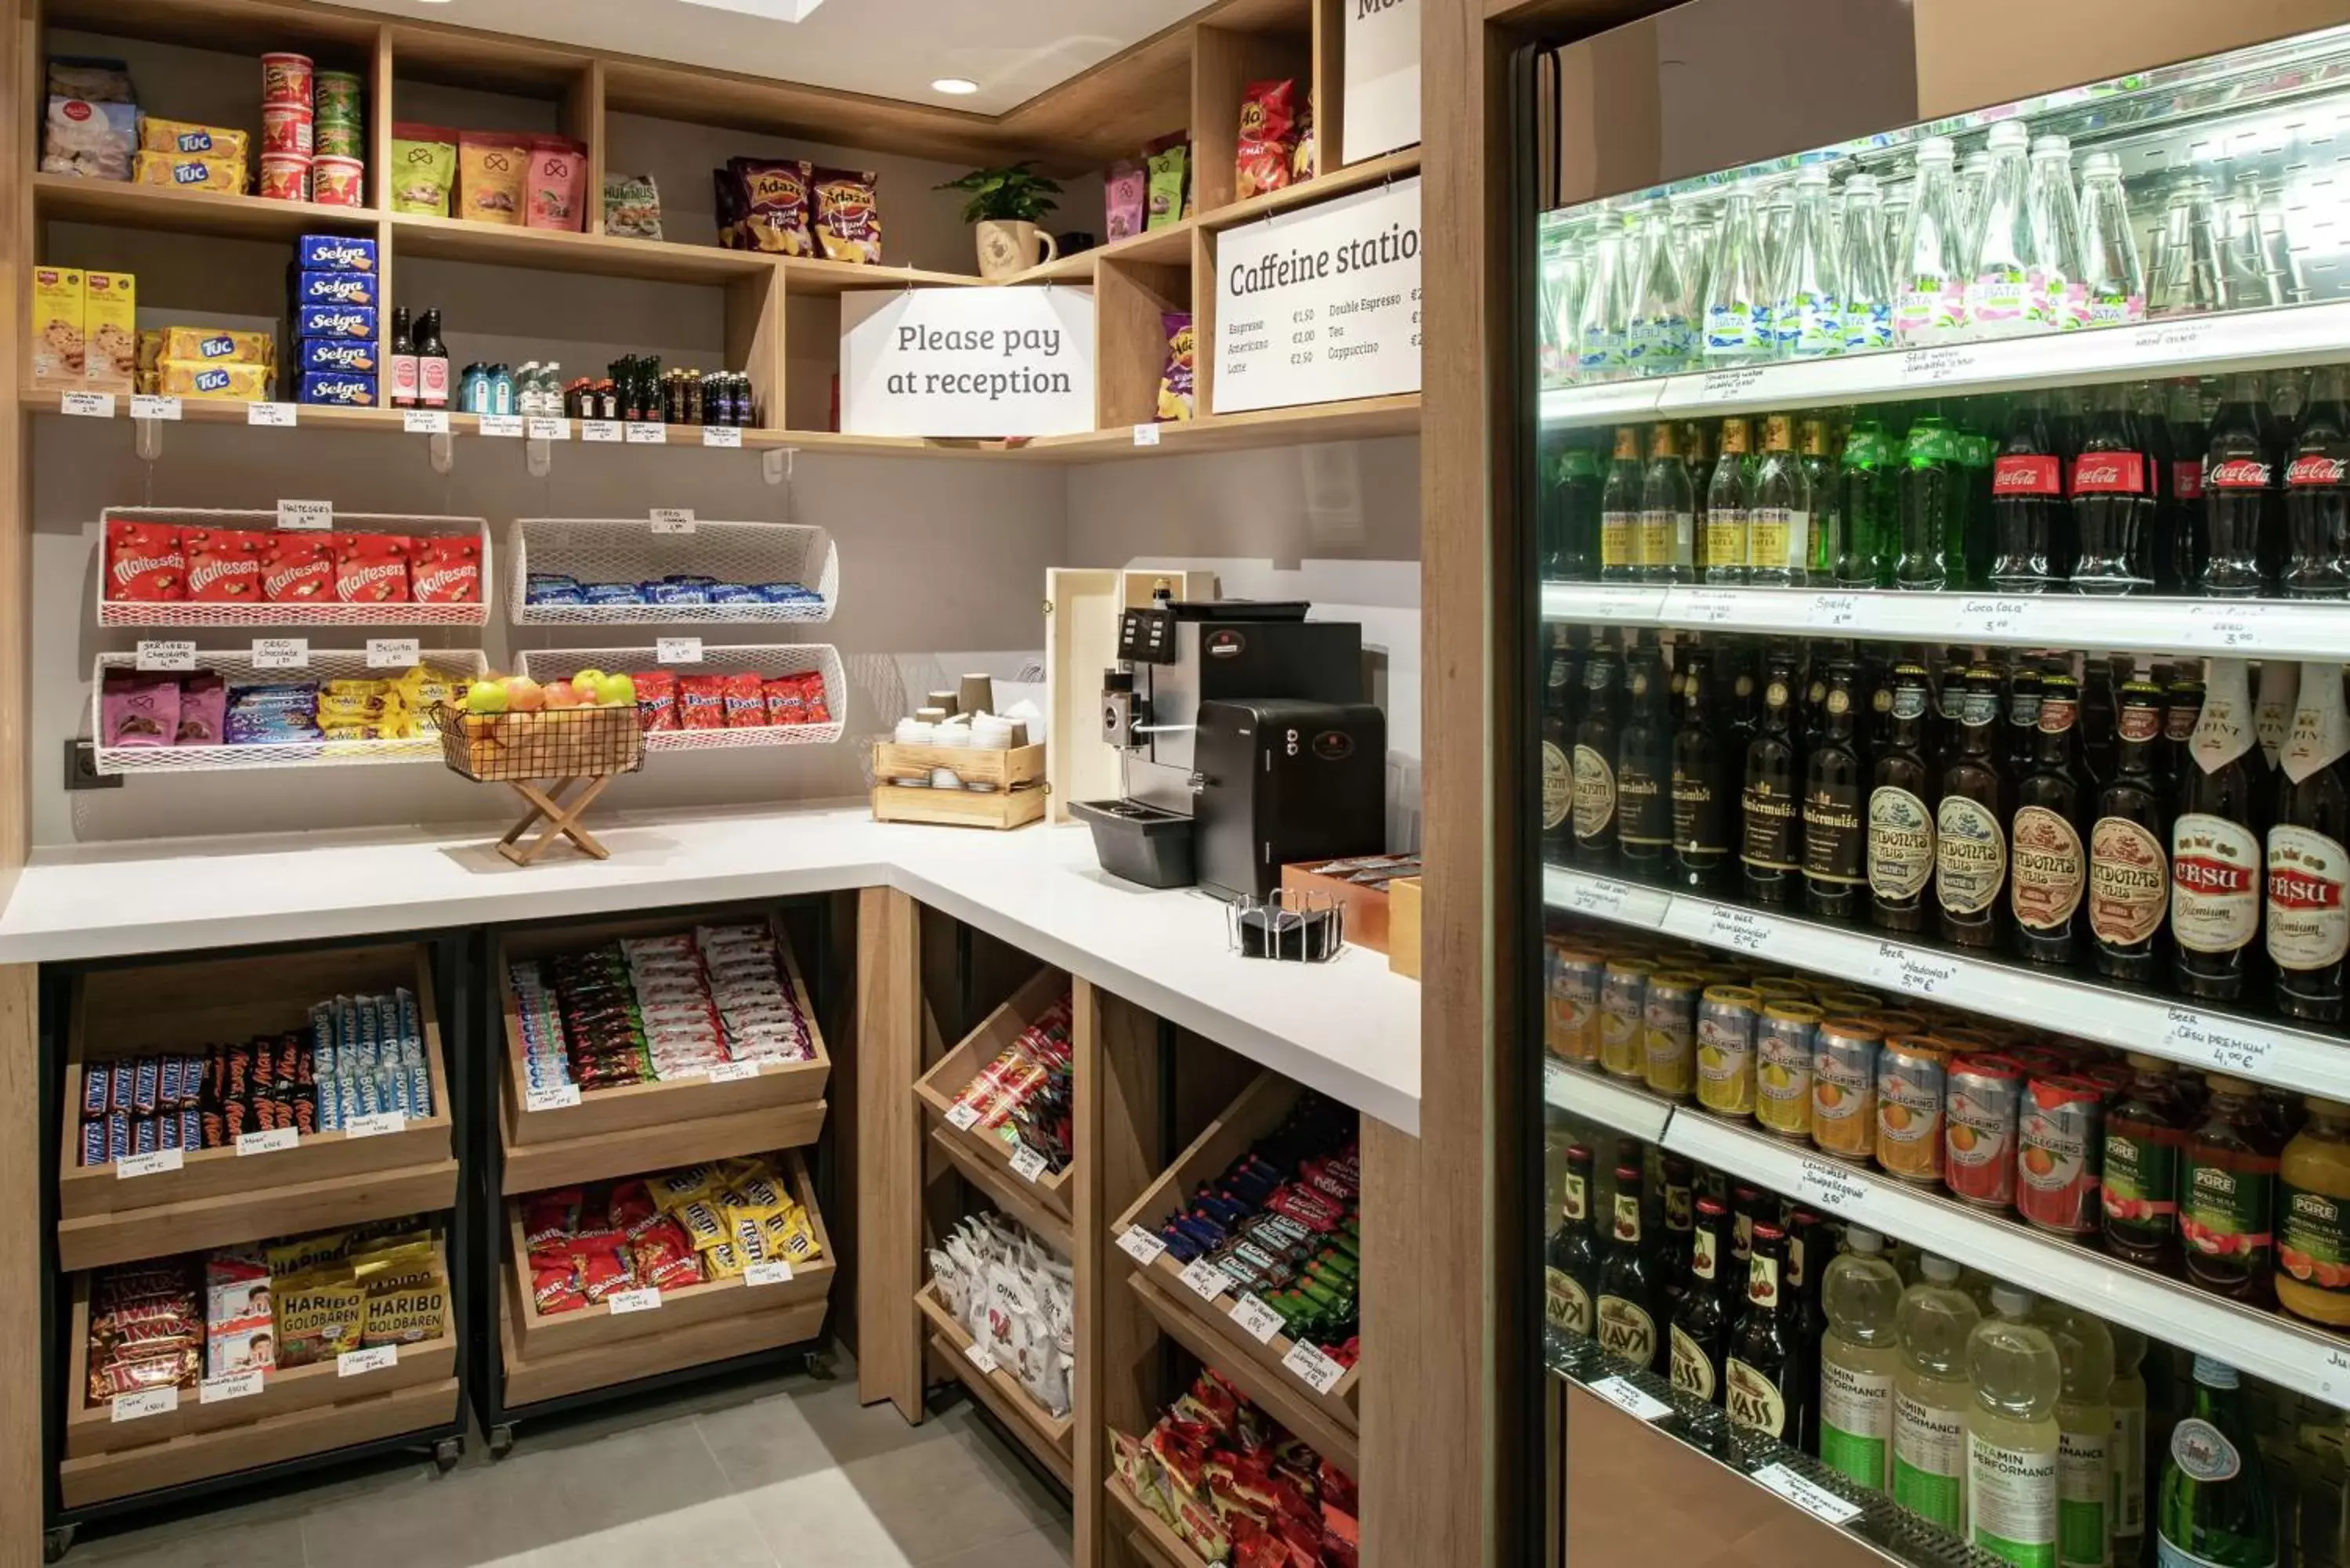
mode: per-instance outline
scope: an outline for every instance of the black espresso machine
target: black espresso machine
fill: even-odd
[[[1222,898],[1265,898],[1279,886],[1283,864],[1379,852],[1385,844],[1386,733],[1384,713],[1365,698],[1360,627],[1353,622],[1307,621],[1305,602],[1173,602],[1162,592],[1151,606],[1122,612],[1118,665],[1104,675],[1101,738],[1121,751],[1122,798],[1073,804],[1073,813],[1090,824],[1103,869],[1149,887],[1199,886]]]

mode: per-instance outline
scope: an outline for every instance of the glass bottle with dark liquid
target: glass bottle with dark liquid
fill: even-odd
[[[1623,1164],[1616,1167],[1611,1230],[1602,1251],[1596,1319],[1600,1348],[1655,1373],[1669,1372],[1669,1347],[1663,1329],[1667,1322],[1663,1291],[1643,1244],[1642,1178],[1638,1165]]]
[[[2167,395],[2164,421],[2169,453],[2158,547],[2158,591],[2167,594],[2191,592],[2200,575],[2205,463],[2208,444],[2199,385],[2193,378],[2180,378],[2170,382]]]
[[[2179,1181],[2180,1232],[2188,1279],[2200,1288],[2264,1306],[2272,1300],[2276,1189],[2282,1152],[2289,1136],[2262,1120],[2256,1085],[2227,1075],[2212,1073],[2203,1075],[2210,1096],[2200,1124],[2187,1137]]]
[[[1697,1199],[1689,1281],[1670,1326],[1670,1376],[1675,1388],[1713,1404],[1721,1401],[1727,1343],[1739,1296],[1734,1282],[1740,1279],[1735,1261],[1730,1257],[1730,1223],[1727,1207],[1719,1199],[1705,1197]]]
[[[1617,741],[1616,778],[1618,860],[1625,874],[1649,880],[1661,879],[1667,870],[1672,842],[1671,735],[1665,667],[1660,648],[1644,643],[1630,651],[1627,669],[1629,708]]]
[[[2205,698],[2204,685],[2196,661],[2189,660],[2166,680],[2162,677],[2163,665],[2156,665],[2156,679],[2166,693],[2162,742],[2156,751],[2157,771],[2167,800],[2175,798],[2178,783],[2191,766],[2188,750],[2199,720]]]
[[[1731,857],[1738,792],[1742,781],[1737,758],[1724,744],[1716,711],[1712,654],[1703,647],[1692,647],[1681,659],[1682,689],[1679,697],[1679,721],[1671,741],[1672,854],[1669,878],[1676,886],[1700,890],[1715,888]]]
[[[2017,655],[2008,674],[2003,711],[2004,722],[1999,746],[1999,760],[2002,770],[2010,779],[2021,778],[2031,767],[2036,753],[2043,676],[2038,663],[2028,656]]]
[[[2326,599],[2350,598],[2350,407],[2345,407],[2345,386],[2350,386],[2350,372],[2339,366],[2322,367],[2314,373],[2312,402],[2303,419],[2283,480],[2287,552],[2281,587],[2287,597]]]
[[[2272,823],[2267,836],[2265,929],[2267,951],[2274,973],[2274,1007],[2286,1017],[2315,1023],[2339,1023],[2344,1017],[2345,953],[2350,955],[2350,901],[2345,901],[2345,878],[2350,878],[2350,711],[2345,711],[2340,665],[2328,662],[2303,665],[2298,705],[2279,758]]]
[[[1787,1440],[1806,1455],[1818,1453],[1820,1403],[1820,1349],[1828,1326],[1821,1292],[1821,1275],[1835,1249],[1824,1217],[1809,1209],[1794,1208],[1787,1218],[1787,1260],[1783,1307],[1789,1330],[1788,1417]]]
[[[1668,1319],[1678,1309],[1687,1289],[1695,1221],[1695,1174],[1693,1163],[1684,1157],[1662,1152],[1658,1159],[1661,1199],[1660,1210],[1661,1227],[1654,1232],[1658,1239],[1651,1261],[1659,1274],[1666,1297]]]
[[[2033,394],[2019,403],[1995,456],[1991,472],[1994,554],[1989,571],[1990,586],[2002,594],[2045,592],[2057,584],[2054,518],[2065,504],[2063,467],[2047,419],[2045,395]]]
[[[2260,771],[2251,756],[2256,745],[2244,659],[2219,659],[2208,662],[2208,690],[2177,789],[2171,846],[2171,932],[2176,950],[2177,989],[2199,1000],[2240,1003],[2253,996],[2262,897],[2262,804],[2257,800]]]
[[[1858,676],[1855,663],[1840,659],[1828,667],[1820,743],[1807,755],[1802,811],[1806,909],[1812,913],[1833,920],[1858,919],[1866,885],[1866,835],[1864,820],[1866,772],[1856,744]]]
[[[1598,454],[1586,444],[1582,432],[1573,432],[1565,447],[1557,452],[1544,501],[1538,536],[1538,566],[1543,581],[1591,581],[1598,573],[1601,478]]]
[[[1621,666],[1617,650],[1603,641],[1595,644],[1584,661],[1584,692],[1581,715],[1575,732],[1571,814],[1575,864],[1587,868],[1612,872],[1617,859],[1616,741],[1621,722]]]
[[[2032,962],[2068,965],[2075,955],[2077,922],[2086,884],[2086,853],[2080,830],[2082,786],[2075,769],[2074,740],[2079,705],[2077,685],[2069,674],[2052,674],[2043,677],[2035,755],[2031,769],[2016,784],[2017,805],[2011,826],[2010,887],[2018,954]]]
[[[1783,1303],[1785,1236],[1779,1225],[1757,1221],[1751,1232],[1747,1293],[1732,1330],[1724,1371],[1724,1406],[1731,1424],[1793,1443],[1796,1435],[1789,1424],[1794,1362],[1791,1325]]]
[[[2116,384],[2099,388],[2079,454],[2073,461],[2071,479],[2072,510],[2079,552],[2072,572],[2072,583],[2080,592],[2111,595],[2144,592],[2152,583],[2148,538],[2154,514],[2154,483],[2130,409],[2128,388]]]
[[[1572,812],[1574,797],[1573,732],[1574,681],[1577,671],[1567,625],[1555,622],[1551,628],[1551,645],[1544,660],[1541,715],[1542,854],[1546,863],[1565,865],[1570,862],[1574,839]]]
[[[2209,597],[2248,597],[2260,596],[2264,586],[2261,560],[2274,549],[2268,542],[2274,510],[2273,478],[2260,378],[2254,373],[2230,376],[2225,398],[2211,424],[2204,477],[2204,539],[2197,591]]]
[[[2132,1083],[2106,1108],[2104,1118],[2101,1198],[2105,1250],[2136,1265],[2170,1273],[2178,1269],[2178,1177],[2190,1121],[2177,1092],[2175,1066],[2162,1058],[2131,1053]]]
[[[1895,565],[1895,586],[1900,589],[1925,590],[1962,587],[1964,580],[1951,581],[1950,564],[1954,492],[1961,470],[1954,452],[1954,436],[1939,415],[1928,412],[1912,422],[1903,445],[1898,472],[1899,519],[1898,556]]]
[[[2150,680],[2132,679],[2120,689],[2116,772],[2098,794],[2090,836],[2087,919],[2095,968],[2099,974],[2136,986],[2151,983],[2163,969],[2164,933],[2170,894],[2168,812],[2153,766],[2162,724],[2162,694]]]
[[[1934,823],[1939,791],[1924,753],[1929,697],[1927,670],[1920,665],[1906,662],[1894,670],[1888,743],[1874,762],[1869,805],[1867,868],[1872,923],[1879,929],[1904,933],[1920,933],[1926,927],[1926,901],[1936,865]]]
[[[1793,732],[1795,668],[1791,653],[1776,648],[1767,659],[1761,727],[1747,750],[1742,794],[1742,858],[1746,896],[1751,903],[1783,908],[1792,904],[1801,867],[1797,832],[1801,771]]]
[[[2002,711],[2000,682],[1996,670],[1978,664],[1968,671],[1960,711],[1960,731],[1957,756],[1942,776],[1936,826],[1937,863],[1935,888],[1942,940],[1959,946],[1980,949],[1999,948],[2006,923],[2008,790],[1992,749]]]
[[[1593,1335],[1599,1257],[1592,1233],[1589,1208],[1594,1156],[1590,1147],[1578,1144],[1567,1148],[1561,1221],[1548,1241],[1545,1251],[1545,1317],[1549,1323],[1587,1338]]]

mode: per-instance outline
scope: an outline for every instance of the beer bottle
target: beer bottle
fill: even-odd
[[[1942,777],[1936,827],[1937,860],[1936,888],[1941,939],[1955,945],[1981,949],[1999,948],[2006,912],[2002,892],[2007,871],[2008,788],[1992,750],[2000,718],[2000,681],[1996,670],[1983,664],[1969,670],[1960,699],[1959,751]]]
[[[1763,453],[1756,472],[1748,524],[1747,580],[1759,586],[1804,586],[1810,582],[1811,536],[1814,499],[1809,474],[1794,451],[1793,421],[1786,415],[1771,415],[1764,422]]]
[[[2079,703],[2077,684],[2069,674],[2052,673],[2042,678],[2035,752],[2031,769],[2016,784],[2016,807],[2011,829],[2011,899],[2019,956],[2037,963],[2068,965],[2074,956],[2077,921],[2086,882],[2086,855],[2080,830],[2082,785],[2075,768],[2074,745]]]
[[[1721,421],[1719,456],[1705,490],[1704,580],[1711,585],[1738,585],[1749,582],[1750,509],[1753,504],[1756,472],[1750,421],[1734,416]]]
[[[1882,929],[1913,934],[1924,931],[1926,922],[1926,896],[1935,870],[1934,805],[1939,796],[1924,754],[1929,695],[1927,670],[1918,663],[1903,663],[1894,670],[1888,746],[1875,760],[1869,805],[1867,865],[1872,923]]]
[[[1824,1217],[1812,1210],[1797,1208],[1789,1214],[1787,1225],[1787,1262],[1783,1306],[1788,1330],[1788,1369],[1784,1385],[1790,1407],[1786,1440],[1808,1455],[1818,1453],[1820,1352],[1828,1325],[1821,1292],[1822,1275],[1835,1249]]]
[[[1628,663],[1629,709],[1617,739],[1616,781],[1619,864],[1627,875],[1657,880],[1666,874],[1672,839],[1671,733],[1662,649],[1645,641],[1631,651]]]
[[[2001,768],[2011,779],[2019,779],[2032,768],[2038,748],[2038,730],[2043,675],[2040,667],[2027,656],[2018,655],[2013,659],[2008,676],[2000,756]]]
[[[1640,524],[1644,478],[1640,454],[1640,431],[1634,425],[1617,427],[1612,459],[1603,482],[1600,503],[1599,544],[1599,577],[1602,582],[1633,582],[1640,577]]]
[[[1695,1171],[1692,1162],[1681,1156],[1662,1152],[1658,1160],[1661,1191],[1661,1229],[1652,1262],[1659,1270],[1666,1299],[1668,1319],[1677,1311],[1687,1288],[1694,1231]]]
[[[1682,680],[1679,722],[1672,739],[1672,862],[1669,877],[1675,885],[1702,891],[1715,887],[1729,856],[1734,800],[1740,780],[1732,763],[1743,760],[1728,751],[1718,730],[1711,652],[1693,645],[1681,659]]]
[[[1567,1149],[1561,1222],[1548,1241],[1545,1252],[1545,1317],[1550,1324],[1587,1338],[1593,1335],[1598,1263],[1589,1215],[1590,1184],[1594,1157],[1591,1148],[1577,1143]]]
[[[1670,421],[1658,421],[1649,431],[1649,457],[1642,482],[1639,581],[1654,583],[1695,583],[1695,490],[1679,449],[1679,432]]]
[[[1956,761],[1965,728],[1960,716],[1964,704],[1967,674],[1970,666],[1962,650],[1954,647],[1946,651],[1936,689],[1935,752],[1933,761],[1937,778]]]
[[[1858,919],[1866,879],[1866,846],[1862,817],[1866,774],[1856,741],[1858,675],[1855,664],[1840,659],[1828,667],[1821,743],[1807,755],[1803,808],[1806,908],[1814,915],[1842,920]]]
[[[1724,1407],[1731,1423],[1793,1444],[1796,1434],[1788,1422],[1794,1359],[1791,1325],[1782,1300],[1786,1234],[1778,1225],[1758,1220],[1751,1231],[1747,1292],[1731,1331],[1724,1364]]]
[[[1663,1306],[1664,1293],[1642,1242],[1642,1178],[1638,1166],[1627,1163],[1616,1167],[1611,1230],[1603,1251],[1595,1315],[1601,1349],[1659,1375],[1669,1371],[1669,1350],[1661,1327],[1668,1320]]]
[[[2256,789],[2258,772],[2250,758],[2256,745],[2244,659],[2218,659],[2208,661],[2208,689],[2177,790],[2171,855],[2172,891],[2171,921],[2178,990],[2190,997],[2215,1002],[2242,1002],[2252,996],[2261,905],[2262,845]]]
[[[1553,623],[1550,646],[1544,660],[1541,716],[1542,810],[1542,854],[1545,863],[1565,865],[1571,857],[1574,771],[1572,758],[1574,741],[1572,710],[1575,660],[1566,623]]]
[[[1544,493],[1538,534],[1539,571],[1542,581],[1592,581],[1599,570],[1597,533],[1601,480],[1596,452],[1586,443],[1583,432],[1573,432],[1548,469],[1552,481]]]
[[[2312,662],[2302,667],[2299,701],[2280,761],[2273,820],[2267,837],[2266,943],[2274,971],[2274,1006],[2286,1018],[2336,1023],[2344,1017],[2345,957],[2350,950],[2350,904],[2345,904],[2345,862],[2350,862],[2350,779],[2345,755],[2350,753],[2350,712],[2345,712],[2340,666]]]
[[[2098,795],[2089,846],[2088,922],[2096,972],[2132,985],[2151,983],[2161,967],[2161,946],[2169,898],[2168,824],[2165,799],[2153,769],[2162,720],[2162,692],[2149,679],[2133,678],[2120,689],[2116,773]]]
[[[1746,751],[1742,803],[1743,884],[1749,902],[1783,908],[1793,902],[1795,879],[1801,869],[1797,836],[1799,763],[1793,731],[1795,668],[1793,655],[1784,647],[1773,649],[1766,660],[1763,709],[1758,732]]]
[[[2174,798],[2180,781],[2191,768],[2188,751],[2204,705],[2205,691],[2200,675],[2191,660],[2178,667],[2165,685],[2166,701],[2162,745],[2157,751],[2158,771],[2166,800]]]
[[[1736,1312],[1736,1297],[1730,1293],[1735,1261],[1730,1258],[1729,1214],[1722,1201],[1710,1197],[1698,1199],[1689,1281],[1670,1326],[1670,1378],[1675,1388],[1711,1403],[1720,1403],[1723,1383],[1723,1367],[1731,1325]]]
[[[2273,780],[2280,765],[2280,754],[2291,731],[2298,704],[2296,686],[2300,667],[2288,659],[2272,659],[2261,661],[2252,727],[2260,747],[2255,760],[2262,765],[2263,780]]]
[[[1575,862],[1581,867],[1606,871],[1614,869],[1617,857],[1617,792],[1614,764],[1617,735],[1619,729],[1622,667],[1617,650],[1602,640],[1591,649],[1584,663],[1584,695],[1580,720],[1575,730],[1571,818]]]

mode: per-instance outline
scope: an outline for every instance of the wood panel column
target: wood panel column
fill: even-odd
[[[870,888],[858,893],[854,1168],[858,1212],[856,1287],[858,1394],[861,1403],[892,1402],[910,1423],[922,1417],[924,1362],[920,1319],[912,1299],[920,1286],[922,1128],[912,1086],[921,1069],[919,909],[913,898],[890,888]]]

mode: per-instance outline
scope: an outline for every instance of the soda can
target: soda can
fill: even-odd
[[[2025,1087],[2018,1128],[2016,1207],[2029,1224],[2071,1237],[2091,1235],[2099,1228],[2104,1086],[2094,1078],[2078,1074],[2031,1078]]]
[[[1600,1023],[1600,1058],[1602,1067],[1610,1075],[1628,1078],[1644,1077],[1642,1023],[1648,979],[1658,966],[1647,960],[1617,960],[1608,961],[1603,979]]]
[[[1752,981],[1749,988],[1757,992],[1766,1002],[1781,1001],[1803,1002],[1811,1000],[1812,988],[1802,981],[1783,977],[1761,977]]]
[[[1851,987],[1830,986],[1815,989],[1813,999],[1833,1016],[1862,1017],[1882,1011],[1885,1006],[1884,999],[1875,993]]]
[[[1887,1172],[1905,1180],[1938,1185],[1941,1179],[1944,1151],[1943,1120],[1947,1086],[1947,1054],[1932,1039],[1913,1035],[1889,1037],[1878,1054],[1876,1162]]]
[[[1551,1055],[1578,1065],[1596,1065],[1600,1054],[1599,1030],[1601,992],[1607,964],[1598,954],[1554,938],[1547,943],[1547,991],[1545,1022],[1545,1047]]]
[[[1846,1160],[1867,1161],[1873,1154],[1877,1129],[1876,1099],[1877,1057],[1881,1041],[1879,1031],[1857,1018],[1824,1018],[1815,1033],[1812,1071],[1812,1142],[1818,1150]]]
[[[1861,1021],[1877,1029],[1884,1039],[1889,1040],[1898,1036],[1921,1035],[1929,1032],[1929,1021],[1921,1014],[1911,1010],[1880,1010],[1861,1016]]]
[[[2011,1209],[2015,1197],[2016,1139],[2024,1074],[2013,1058],[1997,1054],[1977,1054],[1959,1058],[1950,1064],[1945,1117],[1945,1183],[1954,1194],[1970,1202],[1995,1209]]]
[[[1698,1007],[1705,984],[1699,975],[1677,970],[1650,975],[1643,1006],[1642,1075],[1651,1091],[1671,1099],[1687,1100],[1693,1088]]]
[[[1755,1108],[1755,1039],[1762,999],[1753,988],[1720,984],[1707,987],[1700,1003],[1697,1032],[1697,1100],[1701,1106],[1719,1114],[1742,1118],[1752,1117]]]
[[[1812,1125],[1813,1063],[1816,1031],[1825,1015],[1820,1008],[1808,1002],[1779,1002],[1766,1004],[1757,1032],[1757,1094],[1755,1117],[1767,1130],[1794,1140],[1809,1141]]]

